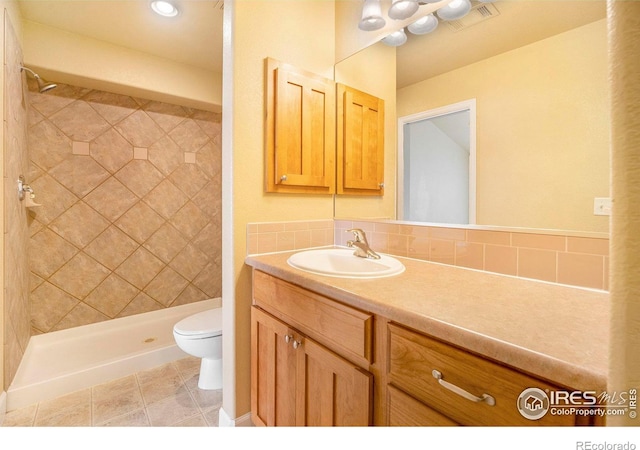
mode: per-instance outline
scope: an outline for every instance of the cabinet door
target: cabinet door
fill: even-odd
[[[335,94],[333,81],[320,76],[271,59],[267,59],[266,114],[266,145],[267,161],[266,186],[267,192],[282,192],[323,193],[330,194],[335,192]]]
[[[364,195],[383,195],[384,191],[384,100],[341,84],[337,84],[338,109],[337,114],[337,194]]]
[[[257,426],[366,426],[371,424],[372,412],[372,394],[373,378],[371,374],[350,363],[312,340],[305,337],[284,323],[253,305],[252,310],[251,363],[251,388],[252,420]]]
[[[286,325],[255,307],[251,308],[251,403],[252,419],[255,425],[270,426],[295,426],[296,380],[296,353],[291,343],[287,343],[287,336],[292,337],[293,333]]]
[[[372,422],[372,396],[373,376],[311,340],[305,339],[300,349],[304,359],[298,367],[299,372],[299,382],[304,381],[305,389],[303,402],[299,402],[301,408],[298,412],[298,424],[308,426],[369,426]]]

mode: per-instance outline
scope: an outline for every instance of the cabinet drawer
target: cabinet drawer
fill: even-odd
[[[494,425],[515,426],[542,425],[559,426],[576,424],[576,417],[571,415],[559,416],[548,413],[538,420],[529,420],[521,415],[517,407],[518,397],[526,388],[536,388],[553,390],[557,387],[517,371],[487,360],[416,332],[390,324],[390,359],[389,370],[390,382],[455,421],[463,425]],[[442,385],[433,375],[434,370],[440,371],[443,381],[459,388],[476,397],[482,397],[485,393],[495,398],[495,403],[492,407],[486,402],[475,402],[466,398]]]
[[[400,390],[388,385],[389,426],[454,426],[459,425],[453,421]]]
[[[253,276],[253,303],[290,324],[319,342],[329,347],[337,353],[360,363],[372,363],[372,338],[373,316],[369,314],[342,304],[254,269]]]

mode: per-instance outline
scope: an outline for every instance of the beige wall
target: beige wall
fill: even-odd
[[[221,74],[182,64],[148,54],[29,21],[23,21],[25,64],[40,74],[43,78],[64,83],[121,94],[134,96],[196,108],[220,112],[221,107],[222,85]]]
[[[640,359],[637,352],[640,347],[640,272],[640,210],[640,152],[640,87],[637,82],[640,71],[640,2],[609,1],[609,37],[611,89],[612,133],[612,191],[614,203],[612,221],[611,272],[611,301],[609,382],[608,392],[626,392],[640,386]],[[607,423],[618,426],[623,425],[638,426],[638,418],[632,418],[628,415],[613,418]]]
[[[477,99],[477,224],[590,231],[608,231],[608,216],[593,216],[593,197],[609,197],[609,125],[606,32],[606,19],[596,22],[418,83],[398,91],[397,114],[401,117],[473,98]]]
[[[228,145],[223,146],[227,156],[232,157],[233,180],[224,183],[225,188],[233,191],[233,260],[224,260],[234,267],[222,268],[231,271],[229,284],[223,284],[223,309],[235,310],[233,327],[225,328],[228,338],[222,353],[229,355],[235,351],[235,368],[225,364],[225,389],[235,386],[236,400],[225,396],[224,411],[233,418],[246,414],[250,408],[250,317],[251,289],[250,269],[243,265],[247,247],[246,226],[251,222],[306,219],[331,219],[333,215],[333,196],[265,194],[264,189],[263,103],[264,93],[264,58],[271,57],[332,79],[335,56],[334,25],[334,2],[314,1],[262,1],[240,0],[224,6],[226,18],[233,16],[233,22],[225,24],[227,35],[225,45],[230,46],[229,26],[233,27],[232,59],[225,62],[227,68],[232,68],[232,111],[224,111],[223,122],[233,127]],[[225,57],[230,56],[229,48],[225,48]],[[225,173],[232,167],[222,166]],[[225,90],[231,87],[225,84]]]

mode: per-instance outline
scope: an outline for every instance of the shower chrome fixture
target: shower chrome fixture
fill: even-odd
[[[38,85],[39,93],[43,93],[57,87],[57,84],[47,81],[43,79],[36,73],[32,70],[26,67],[21,66],[21,71],[25,70],[32,74]]]
[[[28,192],[32,198],[36,196],[35,195],[33,190],[27,183],[26,185],[25,179],[23,175],[20,175],[18,181],[17,180],[18,186],[18,197],[21,202],[25,197],[25,192]]]

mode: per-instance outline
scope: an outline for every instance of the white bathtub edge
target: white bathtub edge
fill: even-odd
[[[11,411],[65,395],[70,393],[89,388],[93,386],[133,374],[134,373],[168,363],[189,356],[175,345],[132,356],[81,371],[42,382],[15,388],[11,387],[7,394],[7,411]]]
[[[10,387],[0,400],[4,402],[4,411],[11,411],[87,388],[180,359],[188,357],[174,342],[169,345],[155,348],[143,353],[125,354],[120,358],[106,361],[89,367],[81,368],[74,372],[32,383],[19,385],[18,372]],[[148,323],[161,318],[174,317],[178,320],[191,314],[220,306],[219,299],[211,299],[184,305],[173,307],[174,311],[161,310],[69,329],[32,337],[22,360],[31,357],[31,349],[46,339],[58,342],[99,334],[100,330],[116,327],[126,329],[126,327],[141,323]],[[0,420],[4,417],[0,408]]]
[[[208,309],[217,307],[219,303],[215,298],[169,308],[105,321],[47,333],[30,337],[29,345],[33,341],[35,345],[41,340],[56,341],[81,337],[86,337],[87,332],[92,333],[98,333],[105,329],[112,329],[115,327],[125,327],[133,324],[140,323],[140,321],[149,322],[161,317],[173,316],[182,317]]]

